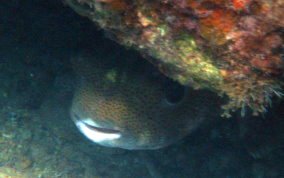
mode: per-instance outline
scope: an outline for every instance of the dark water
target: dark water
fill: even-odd
[[[220,119],[203,125],[195,132],[176,144],[160,150],[150,151],[131,151],[102,147],[91,143],[80,134],[70,119],[69,113],[75,82],[75,77],[69,60],[74,55],[83,50],[95,50],[113,51],[117,53],[132,53],[137,56],[133,51],[127,50],[108,39],[88,20],[80,17],[60,1],[52,0],[24,1],[13,0],[0,2],[0,177],[48,177],[123,178],[236,178],[280,178],[284,176],[284,103],[276,101],[273,108],[265,116],[241,118],[237,115],[230,119]]]

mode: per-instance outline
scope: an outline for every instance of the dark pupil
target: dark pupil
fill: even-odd
[[[185,91],[185,87],[173,81],[168,81],[166,85],[166,94],[165,96],[167,101],[172,104],[176,104],[181,101],[184,97]]]

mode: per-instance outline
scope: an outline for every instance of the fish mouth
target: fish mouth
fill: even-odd
[[[75,124],[80,131],[82,133],[89,139],[94,142],[98,143],[106,141],[110,141],[115,140],[121,137],[121,133],[119,130],[110,128],[103,127],[99,125],[91,119],[90,118],[78,119],[78,117],[75,117],[74,120]]]

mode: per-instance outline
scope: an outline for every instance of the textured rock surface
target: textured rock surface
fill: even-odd
[[[241,109],[244,116],[246,106],[251,108],[254,114],[264,112],[274,96],[282,96],[282,85],[284,64],[282,56],[283,52],[284,4],[282,0],[272,0],[268,1],[262,0],[204,0],[200,1],[194,0],[157,0],[153,1],[141,0],[136,1],[120,0],[66,0],[67,4],[82,16],[87,16],[107,32],[111,38],[126,46],[133,47],[147,56],[149,60],[157,66],[161,72],[185,85],[191,86],[195,88],[208,88],[215,91],[219,94],[229,96],[229,102],[223,107],[225,111],[224,115],[229,116],[231,110]]]

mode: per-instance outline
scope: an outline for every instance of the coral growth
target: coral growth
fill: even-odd
[[[111,38],[124,45],[132,47],[142,52],[153,63],[166,75],[185,85],[189,85],[195,88],[208,88],[229,97],[229,103],[224,107],[226,115],[234,110],[249,107],[257,114],[265,111],[273,96],[281,96],[284,65],[283,57],[284,5],[284,0],[216,0],[155,0],[151,1],[141,0],[134,1],[124,0],[65,0],[69,5],[80,14],[88,17],[109,33]]]

